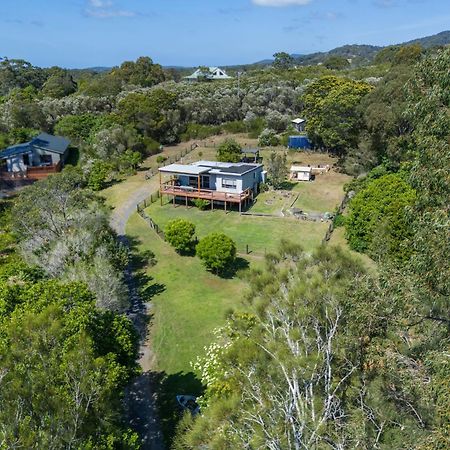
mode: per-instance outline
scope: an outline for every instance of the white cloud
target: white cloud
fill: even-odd
[[[252,3],[258,6],[275,7],[295,6],[295,5],[299,6],[300,5],[305,5],[311,2],[313,0],[252,0]]]
[[[87,16],[102,19],[116,17],[133,17],[137,14],[132,11],[117,9],[114,6],[114,2],[110,0],[87,0],[87,4],[84,10],[84,14]]]

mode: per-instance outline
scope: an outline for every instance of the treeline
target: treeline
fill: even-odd
[[[108,213],[102,204],[86,186],[82,173],[75,169],[66,168],[63,172],[38,182],[22,191],[17,199],[0,202],[0,448],[29,448],[136,449],[140,446],[138,436],[127,427],[123,412],[123,394],[125,388],[137,373],[138,337],[133,325],[123,312],[128,305],[127,294],[122,275],[128,256],[108,224]]]
[[[387,142],[388,138],[398,138],[408,126],[408,122],[398,122],[403,100],[402,87],[409,75],[411,66],[425,56],[419,46],[383,50],[375,65],[356,68],[313,66],[290,68],[255,69],[241,76],[239,84],[236,79],[217,83],[203,83],[187,84],[174,81],[174,71],[166,71],[147,57],[141,57],[135,62],[126,62],[108,72],[94,73],[56,68],[42,69],[20,60],[1,60],[0,66],[0,148],[22,142],[41,131],[64,135],[81,151],[80,163],[85,173],[92,174],[91,188],[100,189],[118,173],[133,172],[146,155],[157,153],[162,145],[209,136],[222,132],[249,132],[252,137],[271,136],[260,141],[267,144],[286,143],[286,136],[295,132],[291,125],[292,117],[301,116],[308,120],[307,131],[316,147],[332,151],[341,156],[343,169],[353,174],[365,171],[378,164],[387,151],[402,153],[401,143]],[[394,108],[383,109],[387,98],[395,98]]]
[[[406,77],[388,77],[362,101],[370,101],[361,117],[374,119],[362,133],[371,152],[383,163],[348,186],[352,199],[347,213],[337,221],[345,224],[350,247],[369,255],[377,261],[377,270],[369,272],[349,256],[336,249],[321,248],[310,256],[296,245],[284,242],[277,254],[267,256],[265,269],[252,271],[246,312],[232,312],[226,325],[218,333],[219,338],[194,365],[207,389],[201,399],[202,415],[195,418],[184,415],[173,446],[178,449],[232,449],[236,448],[303,449],[317,448],[408,449],[432,450],[449,448],[450,406],[449,394],[450,296],[449,236],[450,222],[448,204],[450,196],[450,102],[448,87],[450,83],[450,49],[445,49],[419,62]],[[332,79],[317,81],[316,86],[324,86],[325,99]]]

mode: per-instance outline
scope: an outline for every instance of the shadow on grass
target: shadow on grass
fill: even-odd
[[[294,187],[298,184],[287,181],[285,181],[279,185],[279,190],[285,190],[290,191],[294,189]]]
[[[231,279],[235,277],[238,272],[243,271],[249,268],[249,261],[244,258],[240,257],[236,257],[234,264],[232,266],[217,274],[220,277],[226,279]]]
[[[154,385],[157,389],[158,401],[159,417],[167,449],[171,447],[177,426],[183,415],[184,411],[179,406],[176,399],[176,395],[192,395],[197,397],[203,394],[205,388],[194,373],[179,372],[174,374],[168,375],[163,372],[155,373]]]

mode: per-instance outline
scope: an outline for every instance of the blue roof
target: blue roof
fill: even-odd
[[[4,159],[8,158],[12,156],[23,154],[30,152],[33,150],[29,143],[24,143],[15,145],[9,147],[3,151],[0,151],[0,159]]]
[[[11,146],[0,152],[0,159],[5,159],[9,157],[31,152],[35,149],[39,149],[54,153],[64,154],[70,144],[70,141],[62,137],[50,135],[46,133],[42,133],[28,142]]]
[[[63,137],[50,135],[46,133],[41,133],[30,142],[30,146],[36,147],[48,151],[61,154],[64,154],[71,142]]]

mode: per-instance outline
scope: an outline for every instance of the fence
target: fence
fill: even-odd
[[[138,204],[137,211],[138,213],[147,223],[157,234],[162,240],[165,240],[165,235],[163,231],[154,221],[151,217],[147,215],[143,208],[140,208]]]
[[[335,227],[334,222],[334,220],[332,220],[328,229],[322,242],[324,244],[328,243],[331,238],[333,232]],[[337,210],[335,218],[338,214],[342,214],[346,207],[349,200],[348,194],[346,194]]]

